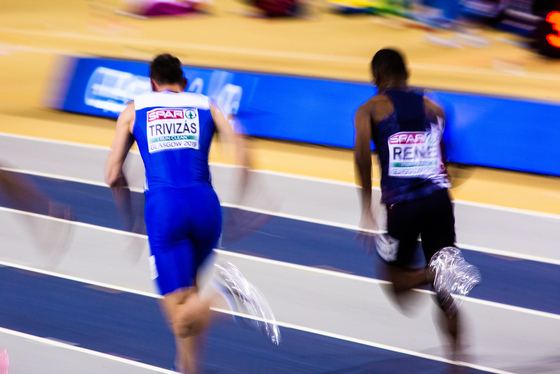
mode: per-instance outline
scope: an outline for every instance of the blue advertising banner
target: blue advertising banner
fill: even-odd
[[[294,77],[240,72],[234,72],[212,69],[183,67],[188,82],[187,91],[205,94],[215,99],[224,112],[236,114],[248,135],[341,147],[353,147],[353,120],[355,112],[361,103],[365,101],[375,93],[375,88],[370,85]],[[126,103],[134,99],[138,95],[151,90],[149,79],[149,68],[148,63],[91,58],[76,58],[69,71],[69,84],[57,109],[86,114],[116,118],[125,107]]]
[[[448,118],[445,142],[450,161],[466,164],[483,166],[541,174],[560,176],[560,148],[558,140],[560,140],[560,105],[556,104],[464,94],[436,92],[429,96],[444,107]]]
[[[214,98],[227,114],[235,114],[247,133],[254,136],[352,149],[354,142],[353,118],[358,107],[377,92],[373,85],[328,80],[231,71],[193,67],[183,67],[188,82],[187,91],[202,93]],[[560,176],[560,148],[557,144],[560,137],[560,126],[556,123],[560,117],[560,105],[461,93],[431,92],[428,96],[441,105],[447,113],[447,128],[444,139],[447,157],[451,162]],[[67,70],[69,82],[62,95],[62,100],[55,106],[59,109],[86,114],[116,118],[128,102],[141,93],[150,91],[148,63],[94,58],[75,58]]]

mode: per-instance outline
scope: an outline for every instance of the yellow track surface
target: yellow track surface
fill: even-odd
[[[96,55],[146,60],[163,51],[176,54],[185,64],[354,80],[368,82],[368,62],[376,50],[388,45],[400,47],[407,54],[411,69],[411,84],[441,89],[521,97],[560,102],[560,63],[545,60],[508,42],[516,40],[512,35],[490,31],[477,31],[487,45],[482,48],[469,46],[469,40],[450,32],[427,33],[398,20],[368,16],[347,17],[330,13],[323,3],[312,3],[314,19],[270,20],[246,17],[238,12],[246,9],[242,3],[229,0],[217,0],[210,15],[142,20],[116,14],[121,3],[111,0],[88,1],[64,0],[1,0],[0,9],[0,132],[106,146],[110,145],[115,124],[111,120],[64,113],[47,108],[44,104],[55,98],[53,89],[59,82],[53,73],[59,69],[60,55]],[[458,186],[453,189],[454,198],[511,207],[560,214],[560,180],[556,178],[481,168],[452,171]],[[256,168],[350,182],[354,182],[352,151],[253,139],[251,145]],[[226,162],[216,146],[211,156],[213,161]],[[101,169],[103,165],[87,165]],[[445,43],[460,47],[446,47]]]

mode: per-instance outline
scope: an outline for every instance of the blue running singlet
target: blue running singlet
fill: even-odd
[[[208,155],[215,128],[210,111],[209,99],[205,96],[192,93],[175,93],[166,91],[151,93],[139,96],[134,101],[136,116],[133,132],[145,167],[146,176],[145,195],[146,199],[145,218],[149,242],[152,256],[150,257],[152,274],[162,295],[194,285],[198,268],[212,251],[220,236],[222,219],[220,203],[212,187],[208,162]]]
[[[389,205],[421,198],[429,195],[440,189],[448,188],[450,186],[447,180],[441,152],[441,140],[444,127],[443,120],[438,118],[438,123],[431,123],[426,116],[423,99],[423,95],[407,91],[392,90],[383,92],[391,99],[395,111],[387,118],[372,127],[373,138],[380,162],[381,168],[381,180],[382,202]]]

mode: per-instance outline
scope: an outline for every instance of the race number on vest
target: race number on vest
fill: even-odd
[[[441,157],[439,140],[438,136],[433,135],[429,132],[400,132],[393,135],[388,138],[389,154],[389,176],[395,177],[414,178],[427,178],[439,174],[441,169]]]
[[[166,150],[182,149],[186,148],[199,149],[199,135],[200,131],[198,110],[195,108],[189,109],[157,108],[147,112],[147,131],[148,148],[150,153]]]

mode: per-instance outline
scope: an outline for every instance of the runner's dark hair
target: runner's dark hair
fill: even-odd
[[[165,84],[169,84],[182,83],[184,78],[180,60],[176,57],[170,54],[160,54],[154,58],[150,65],[150,78],[160,85]]]
[[[371,68],[372,72],[377,70],[379,74],[388,77],[407,80],[408,76],[408,73],[403,55],[398,50],[390,48],[386,48],[378,51],[371,60]]]

